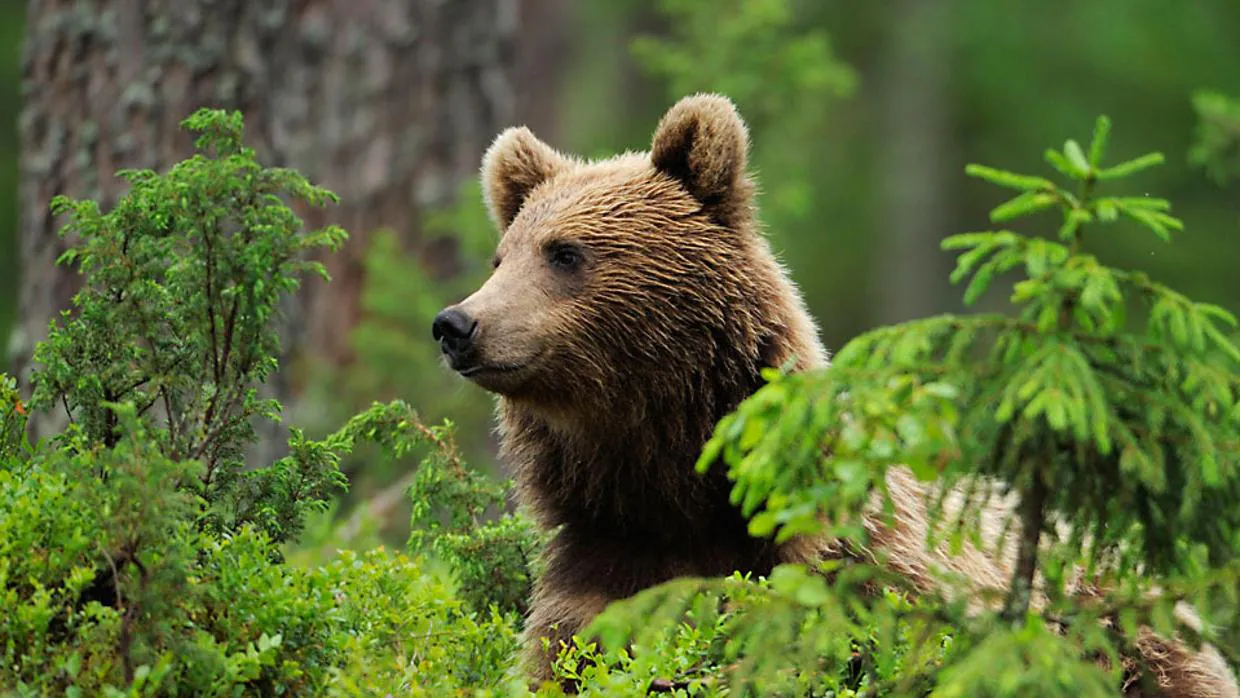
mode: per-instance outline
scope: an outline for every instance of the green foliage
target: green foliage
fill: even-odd
[[[446,429],[429,429],[405,403],[375,404],[320,441],[292,429],[288,456],[273,463],[243,463],[242,454],[255,437],[250,420],[277,416],[280,405],[257,400],[255,387],[275,369],[279,346],[273,323],[282,297],[296,289],[300,275],[322,268],[297,260],[305,251],[341,244],[343,230],[305,233],[286,200],[325,203],[334,197],[290,171],[262,167],[242,144],[241,116],[203,109],[183,124],[200,134],[199,153],[165,173],[127,173],[132,189],[106,214],[93,203],[58,200],[80,242],[65,256],[85,273],[85,287],[39,349],[32,409],[67,409],[73,420],[65,433],[32,445],[25,438],[25,412],[12,379],[0,376],[0,694],[18,696],[428,695],[521,688],[507,677],[518,628],[515,613],[475,609],[427,559],[380,551],[341,553],[325,564],[304,568],[284,562],[280,544],[294,541],[308,513],[324,509],[332,492],[345,485],[338,463],[366,441],[394,460],[428,447],[451,452]]]
[[[26,423],[27,409],[21,400],[17,390],[16,381],[9,376],[0,373],[0,459],[10,459],[18,457],[20,448],[25,444],[24,432]]]
[[[357,359],[343,370],[331,366],[315,374],[308,400],[326,406],[325,415],[332,424],[375,400],[401,398],[417,405],[421,418],[431,424],[452,417],[462,460],[483,471],[495,471],[493,448],[488,438],[493,412],[493,400],[481,391],[473,390],[444,368],[438,346],[427,340],[432,319],[444,307],[465,297],[483,281],[490,268],[486,264],[494,245],[494,232],[484,208],[477,180],[462,188],[454,205],[426,213],[421,226],[422,251],[456,242],[460,271],[446,280],[440,271],[428,268],[420,259],[431,255],[414,255],[402,247],[402,236],[391,230],[378,230],[371,236],[364,260],[365,269],[361,300],[361,316],[349,339]],[[407,473],[417,460],[405,459],[379,463],[365,450],[341,462],[341,468],[353,484],[352,492],[341,500],[342,512],[365,510],[368,493],[408,485]],[[396,544],[407,536],[408,509],[402,508],[375,517],[381,538]]]
[[[1166,240],[1182,227],[1165,200],[1147,197],[1096,196],[1094,186],[1162,162],[1156,153],[1108,168],[1100,166],[1110,122],[1100,118],[1088,157],[1070,140],[1062,153],[1047,151],[1047,160],[1064,175],[1081,183],[1075,194],[1053,185],[982,168],[970,167],[970,174],[1024,191],[992,212],[993,222],[1015,217],[1014,209],[1057,208],[1063,216],[1057,242],[1001,231],[956,235],[944,241],[944,248],[962,250],[953,281],[973,275],[965,300],[978,296],[997,273],[1023,266],[1028,278],[1016,283],[1011,299],[1019,311],[1015,318],[977,316],[965,332],[953,333],[951,351],[965,351],[981,338],[988,358],[974,364],[970,382],[954,379],[978,414],[964,419],[969,428],[993,422],[992,435],[964,441],[961,461],[978,472],[1012,482],[1092,538],[1092,555],[1122,553],[1150,573],[1180,571],[1187,559],[1180,544],[1204,546],[1212,563],[1221,566],[1236,556],[1240,515],[1232,505],[1240,493],[1240,351],[1226,333],[1236,319],[1218,306],[1193,301],[1140,273],[1108,267],[1083,250],[1083,225],[1115,223],[1125,216]],[[932,339],[938,320],[911,325],[909,335],[926,329],[926,344],[899,356],[876,342],[869,347],[904,366],[921,364],[947,348],[945,341]],[[1137,303],[1149,312],[1144,332],[1131,331],[1125,321]],[[884,359],[871,357],[867,369]]]
[[[276,418],[280,405],[258,400],[255,389],[276,368],[278,307],[303,274],[322,271],[302,255],[344,242],[336,228],[306,234],[285,201],[325,204],[334,197],[292,172],[261,167],[242,143],[240,116],[203,110],[185,123],[202,134],[199,154],[164,173],[128,173],[132,190],[106,214],[91,202],[57,201],[81,242],[66,257],[86,274],[85,287],[39,349],[33,409],[66,409],[74,420],[65,433],[35,445],[24,439],[25,411],[11,379],[0,375],[0,693],[7,695],[529,695],[510,668],[539,538],[526,518],[505,512],[507,488],[465,465],[450,423],[431,427],[403,402],[375,403],[320,440],[293,429],[289,455],[273,463],[244,463],[255,419]],[[644,695],[652,688],[684,695],[1113,695],[1120,676],[1089,661],[1130,649],[1138,623],[1171,632],[1173,602],[1190,599],[1214,625],[1205,633],[1236,662],[1238,516],[1239,352],[1228,337],[1230,314],[1086,252],[1084,231],[1108,226],[1120,236],[1146,230],[1165,240],[1182,229],[1165,200],[1099,193],[1102,187],[1160,162],[1156,154],[1103,168],[1108,123],[1102,119],[1088,148],[1072,142],[1045,157],[1075,190],[1045,178],[971,165],[968,173],[1017,192],[991,212],[995,223],[1059,214],[1046,238],[999,230],[949,237],[944,246],[961,251],[954,279],[974,301],[996,280],[1023,273],[1011,295],[1015,313],[935,317],[866,333],[838,352],[832,369],[813,375],[779,375],[719,425],[698,466],[723,459],[755,535],[781,538],[823,530],[849,547],[869,544],[859,517],[886,489],[891,463],[902,463],[928,485],[963,487],[965,513],[935,530],[953,544],[978,541],[979,476],[1008,482],[1024,505],[1015,511],[1024,532],[1012,591],[978,614],[950,594],[916,593],[883,563],[832,560],[815,570],[781,565],[767,579],[679,579],[612,606],[596,623],[602,644],[579,643],[559,658],[560,677],[581,679],[585,695]],[[382,386],[417,394],[435,409],[458,409],[444,384],[419,382],[434,361],[420,336],[445,297],[427,296],[431,277],[410,272],[391,237],[379,236],[368,261],[374,279],[357,342],[367,368],[350,400]],[[283,554],[345,484],[345,463],[385,470],[412,464],[409,554],[341,551],[322,564],[292,565]],[[790,23],[784,2],[749,2],[750,24],[729,29],[731,47],[749,41],[767,48],[745,59],[778,66]],[[1087,603],[1064,593],[1070,569],[1084,566],[1105,591]],[[476,195],[468,194],[440,230],[481,230]],[[666,3],[684,16],[688,40],[705,41],[710,25],[685,3]],[[650,61],[688,72],[682,49],[645,45]],[[711,58],[721,77],[749,70],[721,50]],[[1045,605],[1031,602],[1032,574],[1049,581]],[[811,38],[786,50],[822,57]],[[796,76],[804,89],[832,82]]]
[[[272,322],[281,297],[296,290],[304,273],[325,274],[320,263],[303,261],[299,257],[318,248],[336,249],[345,239],[344,231],[334,227],[308,233],[282,197],[321,206],[336,198],[290,170],[262,167],[243,144],[241,115],[202,110],[185,121],[185,127],[200,132],[196,154],[161,176],[149,171],[122,171],[131,188],[106,215],[95,202],[56,197],[52,211],[70,214],[62,235],[72,233],[81,241],[59,260],[77,263],[86,283],[35,353],[33,408],[68,410],[82,449],[115,446],[121,434],[116,404],[130,403],[139,415],[157,417],[151,436],[170,460],[200,461],[202,471],[186,479],[190,491],[211,507],[202,524],[224,532],[254,522],[276,541],[295,533],[303,508],[319,505],[340,482],[329,454],[294,433],[291,455],[270,468],[246,472],[243,447],[254,440],[253,419],[278,419],[278,405],[257,398],[257,386],[276,369],[280,338]]]
[[[1193,164],[1204,168],[1217,183],[1223,184],[1240,173],[1240,102],[1216,92],[1203,90],[1193,94],[1193,106],[1198,119],[1196,141],[1189,155]]]
[[[911,591],[878,556],[874,564],[828,562],[821,578],[797,566],[778,566],[769,580],[729,599],[734,614],[721,655],[728,685],[775,693],[875,689],[879,695],[1115,695],[1122,652],[1131,652],[1138,624],[1196,639],[1200,635],[1172,620],[1171,605],[1189,599],[1210,623],[1233,623],[1240,554],[1240,351],[1225,333],[1235,322],[1223,309],[1191,300],[1141,273],[1110,267],[1086,250],[1084,231],[1114,225],[1118,235],[1148,231],[1165,240],[1182,227],[1165,200],[1101,193],[1101,187],[1161,162],[1157,153],[1104,167],[1110,121],[1100,117],[1088,148],[1071,141],[1045,159],[1076,187],[1071,190],[1046,178],[970,165],[968,173],[1019,193],[990,212],[994,222],[1058,213],[1052,237],[1034,237],[1006,229],[950,236],[943,247],[961,251],[953,282],[969,281],[965,299],[972,301],[1003,273],[1024,272],[1010,295],[1014,313],[930,317],[862,334],[839,351],[826,371],[792,376],[770,373],[768,384],[722,421],[703,451],[699,470],[722,458],[734,483],[733,499],[751,518],[751,533],[778,539],[822,531],[850,550],[865,550],[871,541],[860,523],[878,496],[880,517],[889,514],[891,464],[901,463],[935,492],[929,545],[970,543],[985,550],[981,516],[987,496],[1011,490],[1020,499],[1003,526],[1016,534],[1016,559],[1009,589],[980,612],[966,611],[945,574],[940,592],[920,593],[912,605],[867,592],[864,587]],[[704,614],[727,586],[715,580],[679,580],[613,605],[593,626],[611,648],[629,640],[649,653],[689,624],[714,628],[715,616]],[[1068,593],[1076,569],[1100,590],[1087,601]],[[951,491],[961,494],[960,512],[949,517],[943,499]],[[853,650],[860,651],[861,676],[846,684]],[[1044,581],[1045,603],[1034,603],[1035,578]],[[1214,641],[1234,630],[1223,626],[1204,633]],[[1091,660],[1098,656],[1112,659],[1109,673]],[[629,663],[635,675],[648,665]]]
[[[529,518],[522,513],[503,512],[511,482],[500,483],[465,466],[451,441],[445,438],[446,430],[428,429],[426,435],[437,447],[420,465],[410,490],[413,506],[409,546],[412,551],[426,551],[449,563],[459,579],[462,596],[478,610],[494,609],[522,617],[526,615],[537,551],[545,541]]]
[[[781,566],[767,579],[752,580],[736,575],[722,579],[683,578],[640,593],[611,607],[594,623],[605,647],[617,647],[630,638],[633,650],[601,650],[595,644],[579,645],[562,654],[557,668],[563,676],[580,676],[585,682],[585,695],[640,695],[654,682],[683,690],[682,695],[707,696],[745,694],[745,689],[758,690],[760,695],[831,695],[843,698],[865,695],[904,695],[928,683],[918,672],[936,672],[955,651],[946,625],[935,618],[934,610],[910,601],[907,595],[888,589],[859,614],[855,586],[875,578],[876,569],[866,565],[832,563],[826,569],[835,576],[829,581],[799,566]],[[587,660],[583,670],[574,666],[578,658]]]
[[[745,111],[749,119],[764,125],[776,120],[785,121],[789,112],[808,101],[829,96],[847,95],[855,87],[856,77],[851,69],[835,60],[827,34],[821,30],[795,31],[797,17],[793,3],[788,0],[728,0],[707,5],[689,0],[658,0],[657,7],[667,17],[671,31],[667,40],[646,35],[635,38],[632,47],[635,57],[651,72],[667,79],[669,92],[679,96],[705,90],[719,91],[746,106]]]
[[[442,359],[435,344],[426,340],[433,317],[444,307],[466,296],[478,287],[490,272],[487,262],[495,245],[495,233],[484,208],[479,182],[471,181],[459,191],[456,203],[445,209],[428,212],[422,223],[423,249],[451,238],[458,247],[455,256],[462,269],[446,280],[427,268],[418,259],[401,248],[401,237],[392,231],[378,231],[371,239],[365,260],[365,282],[361,300],[362,318],[351,334],[351,345],[357,353],[357,360],[344,377],[343,392],[350,402],[367,404],[375,395],[408,397],[419,405],[419,412],[436,421],[450,416],[470,434],[484,433],[493,408],[490,398],[478,391],[464,390],[460,381],[442,369]],[[470,455],[481,458],[485,451],[471,443]]]

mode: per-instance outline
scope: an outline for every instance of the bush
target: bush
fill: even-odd
[[[280,544],[296,540],[308,514],[323,510],[345,484],[339,461],[364,440],[377,444],[393,459],[428,448],[428,478],[452,447],[449,427],[426,427],[405,403],[375,404],[320,441],[293,429],[288,456],[270,464],[246,464],[242,453],[255,439],[253,420],[278,418],[280,405],[257,399],[256,388],[276,367],[279,344],[272,322],[282,296],[295,290],[304,273],[323,273],[320,265],[300,259],[307,251],[340,246],[346,235],[336,227],[307,233],[285,201],[324,205],[335,198],[292,171],[262,167],[242,144],[241,115],[203,109],[183,124],[199,134],[198,153],[165,173],[125,172],[132,189],[106,214],[90,201],[55,200],[80,241],[64,256],[85,274],[85,286],[39,348],[30,408],[20,402],[12,379],[0,381],[0,684],[6,695],[370,695],[376,693],[438,695],[471,686],[492,689],[503,686],[518,627],[515,614],[474,605],[457,594],[454,581],[419,554],[343,552],[327,564],[308,569],[285,562]],[[23,436],[26,409],[66,409],[72,420],[65,434],[31,445]]]

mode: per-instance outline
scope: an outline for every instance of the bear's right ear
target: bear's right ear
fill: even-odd
[[[752,197],[752,186],[746,174],[749,139],[747,127],[731,101],[724,96],[712,94],[697,94],[683,98],[669,109],[660,122],[653,137],[651,160],[657,170],[678,180],[724,224],[731,224],[748,206]]]
[[[567,167],[569,161],[540,140],[527,127],[510,127],[499,134],[483,156],[482,163],[483,194],[492,219],[501,231],[505,231],[515,218],[531,191],[538,185]]]

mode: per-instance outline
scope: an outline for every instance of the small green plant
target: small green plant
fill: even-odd
[[[347,237],[335,226],[307,233],[282,196],[320,207],[336,198],[291,170],[261,167],[244,143],[241,115],[200,110],[183,124],[198,133],[198,153],[161,176],[149,171],[118,172],[133,188],[106,214],[94,202],[55,198],[52,211],[70,214],[62,235],[72,233],[81,241],[62,256],[60,263],[75,262],[86,278],[84,287],[35,353],[33,409],[65,409],[69,415],[73,433],[86,446],[114,447],[121,435],[117,405],[128,403],[150,426],[159,451],[172,461],[197,461],[202,471],[185,480],[186,489],[209,506],[201,524],[223,532],[253,522],[278,541],[296,533],[304,508],[322,505],[330,491],[342,485],[332,461],[295,431],[290,456],[270,467],[246,472],[242,449],[254,440],[253,419],[278,419],[278,404],[258,398],[256,387],[276,369],[280,339],[272,321],[281,297],[296,290],[304,273],[326,275],[321,264],[300,259],[318,248],[336,249]]]
[[[1010,589],[982,613],[968,612],[945,577],[942,593],[918,593],[916,603],[891,603],[892,596],[863,593],[862,586],[911,591],[883,562],[828,562],[819,577],[800,567],[779,566],[768,582],[729,599],[736,617],[721,657],[729,685],[771,692],[866,690],[867,695],[1115,695],[1140,625],[1195,641],[1222,637],[1237,618],[1214,609],[1234,608],[1240,564],[1240,350],[1226,334],[1236,321],[1221,308],[1192,300],[1136,271],[1110,267],[1088,252],[1086,231],[1108,226],[1125,235],[1144,229],[1167,241],[1182,227],[1165,200],[1106,193],[1102,188],[1163,161],[1157,153],[1109,167],[1103,165],[1110,123],[1100,117],[1088,148],[1071,141],[1045,155],[1051,167],[1076,186],[1072,190],[1049,179],[971,165],[966,172],[1019,193],[990,213],[995,223],[1058,212],[1052,236],[1036,237],[1005,229],[950,236],[943,247],[961,251],[953,282],[969,281],[964,300],[972,304],[1002,275],[1023,272],[1010,294],[1015,313],[933,317],[867,332],[840,350],[826,371],[790,376],[769,373],[770,382],[721,422],[698,463],[701,470],[722,458],[754,535],[784,540],[795,534],[824,532],[848,549],[863,550],[871,542],[860,521],[876,492],[889,512],[888,470],[899,463],[942,493],[931,505],[932,534],[927,543],[987,547],[979,535],[985,482],[997,482],[1020,499],[1006,525],[1020,524]],[[732,588],[717,580],[680,580],[614,605],[594,623],[606,646],[656,647],[691,609],[694,617]],[[1174,620],[1171,607],[1184,599],[1196,605],[1210,629],[1200,634]],[[1068,592],[1076,569],[1097,587],[1088,600]],[[951,489],[962,493],[959,515],[948,520],[941,503]],[[1040,580],[1044,603],[1034,603],[1034,585]],[[1111,672],[1099,668],[1097,657],[1110,658]],[[1219,646],[1236,663],[1234,647]]]
[[[443,429],[427,429],[425,436],[438,446],[420,465],[410,489],[413,506],[409,551],[430,553],[448,563],[459,580],[461,595],[479,611],[492,609],[524,618],[533,577],[537,572],[537,554],[546,538],[523,512],[504,512],[512,482],[500,482],[465,465],[449,436],[451,423]]]

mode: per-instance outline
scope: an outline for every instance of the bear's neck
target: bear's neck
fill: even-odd
[[[531,406],[509,401],[501,402],[501,456],[516,477],[520,499],[546,528],[563,525],[568,531],[591,539],[640,542],[645,546],[700,544],[734,537],[748,539],[745,519],[729,500],[730,486],[722,463],[715,463],[704,473],[698,473],[694,466],[717,421],[761,386],[758,361],[743,361],[724,384],[717,375],[693,375],[677,382],[665,376],[651,377],[651,386],[638,379],[626,388],[623,407],[603,404],[570,424]]]

